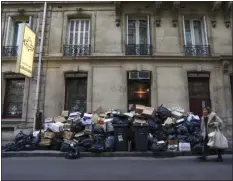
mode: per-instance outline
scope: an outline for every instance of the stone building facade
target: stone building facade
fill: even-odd
[[[138,101],[149,106],[156,107],[163,104],[169,107],[181,107],[188,111],[199,113],[202,106],[210,105],[226,122],[226,134],[230,139],[232,132],[232,23],[232,2],[110,2],[48,2],[46,14],[39,102],[39,108],[43,113],[43,117],[51,117],[60,115],[63,109],[71,110],[80,109],[90,112],[101,105],[105,109],[114,108],[126,111],[131,105]],[[43,3],[37,2],[3,2],[2,7],[2,122],[2,127],[13,127],[24,122],[31,129],[35,112],[35,98],[37,67],[40,39],[37,39],[37,47],[35,55],[35,68],[31,79],[25,78],[13,73],[15,70],[17,51],[18,22],[26,22],[36,33],[39,38],[42,30]],[[17,84],[18,79],[22,82]]]

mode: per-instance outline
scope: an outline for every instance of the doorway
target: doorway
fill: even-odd
[[[127,76],[128,94],[128,111],[134,109],[134,106],[137,104],[144,105],[150,107],[151,105],[151,72],[147,71],[130,71],[132,72],[127,72]]]
[[[195,115],[202,116],[202,109],[207,106],[210,106],[211,108],[210,91],[209,86],[209,82],[210,76],[209,78],[209,73],[201,73],[191,72],[193,73],[188,73],[188,86],[189,96],[190,112],[193,112]]]
[[[70,112],[77,112],[75,111],[82,112],[86,112],[87,94],[87,73],[67,73],[65,76],[66,87],[65,88],[65,110],[67,110]]]

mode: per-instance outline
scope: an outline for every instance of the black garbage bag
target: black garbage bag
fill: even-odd
[[[65,142],[64,141],[61,145],[60,151],[63,152],[69,152],[70,150],[71,149],[69,144]]]
[[[157,113],[159,118],[163,120],[164,121],[169,117],[171,117],[171,113],[165,106],[164,108],[162,104],[158,109]]]
[[[63,142],[63,140],[58,138],[54,137],[51,142],[51,144],[50,149],[53,150],[60,150]]]
[[[100,153],[105,151],[104,146],[103,144],[95,144],[90,148],[90,152],[96,153]]]
[[[80,120],[76,122],[74,122],[71,126],[71,132],[77,133],[81,132],[85,130],[85,126]]]
[[[112,152],[114,148],[114,136],[108,136],[105,141],[105,150],[108,151]]]
[[[151,151],[156,152],[162,152],[166,151],[166,144],[161,144],[153,143],[151,147]]]
[[[167,138],[167,136],[165,132],[161,129],[157,131],[154,135],[154,137],[155,137],[159,140],[166,140]]]
[[[183,125],[182,125],[178,127],[176,131],[179,135],[183,135],[189,132],[187,127]]]
[[[78,146],[73,144],[71,144],[70,147],[69,151],[65,154],[65,158],[68,159],[75,159],[80,158],[80,150]]]
[[[79,144],[86,149],[92,148],[91,147],[94,143],[94,139],[92,138],[87,138],[83,140],[81,140],[83,141]]]
[[[175,134],[170,134],[172,135],[168,135],[168,140],[176,140],[177,138]]]
[[[150,119],[149,121],[148,119],[149,131],[153,131],[153,132],[157,130],[158,129],[158,125],[155,120]]]
[[[198,143],[200,144],[196,144],[193,148],[192,151],[196,154],[201,155],[203,152],[203,144],[202,143]]]
[[[171,135],[169,134],[175,134],[176,133],[176,129],[173,127],[171,127],[167,129],[167,134]]]
[[[15,141],[16,144],[17,142],[22,140],[26,138],[28,136],[22,132],[24,131],[20,131],[15,137],[14,141]]]
[[[187,135],[177,135],[177,140],[180,142],[188,142],[186,141],[189,135],[185,134]]]
[[[95,124],[93,128],[93,133],[96,134],[104,134],[104,128],[101,126],[97,124]]]

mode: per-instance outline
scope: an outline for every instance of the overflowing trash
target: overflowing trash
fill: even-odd
[[[182,108],[174,108],[170,109],[162,105],[156,109],[151,107],[146,107],[142,105],[135,105],[134,111],[123,113],[117,110],[110,110],[107,112],[102,111],[101,107],[92,113],[84,113],[63,111],[61,115],[53,118],[46,118],[44,121],[40,131],[35,131],[26,136],[22,131],[16,135],[14,143],[9,144],[2,147],[2,151],[16,151],[42,149],[53,150],[59,150],[66,153],[65,158],[70,159],[75,159],[80,157],[80,152],[92,152],[96,153],[118,151],[145,151],[149,150],[154,152],[173,151],[191,151],[193,150],[200,151],[202,140],[200,125],[200,119],[198,116],[191,113],[186,113]]]

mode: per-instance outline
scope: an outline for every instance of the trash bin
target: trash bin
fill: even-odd
[[[113,124],[114,129],[114,133],[115,147],[115,151],[127,151],[128,149],[128,141],[127,136],[128,124]]]
[[[133,125],[134,131],[135,151],[147,151],[148,149],[148,139],[149,125],[147,124],[135,124]]]

